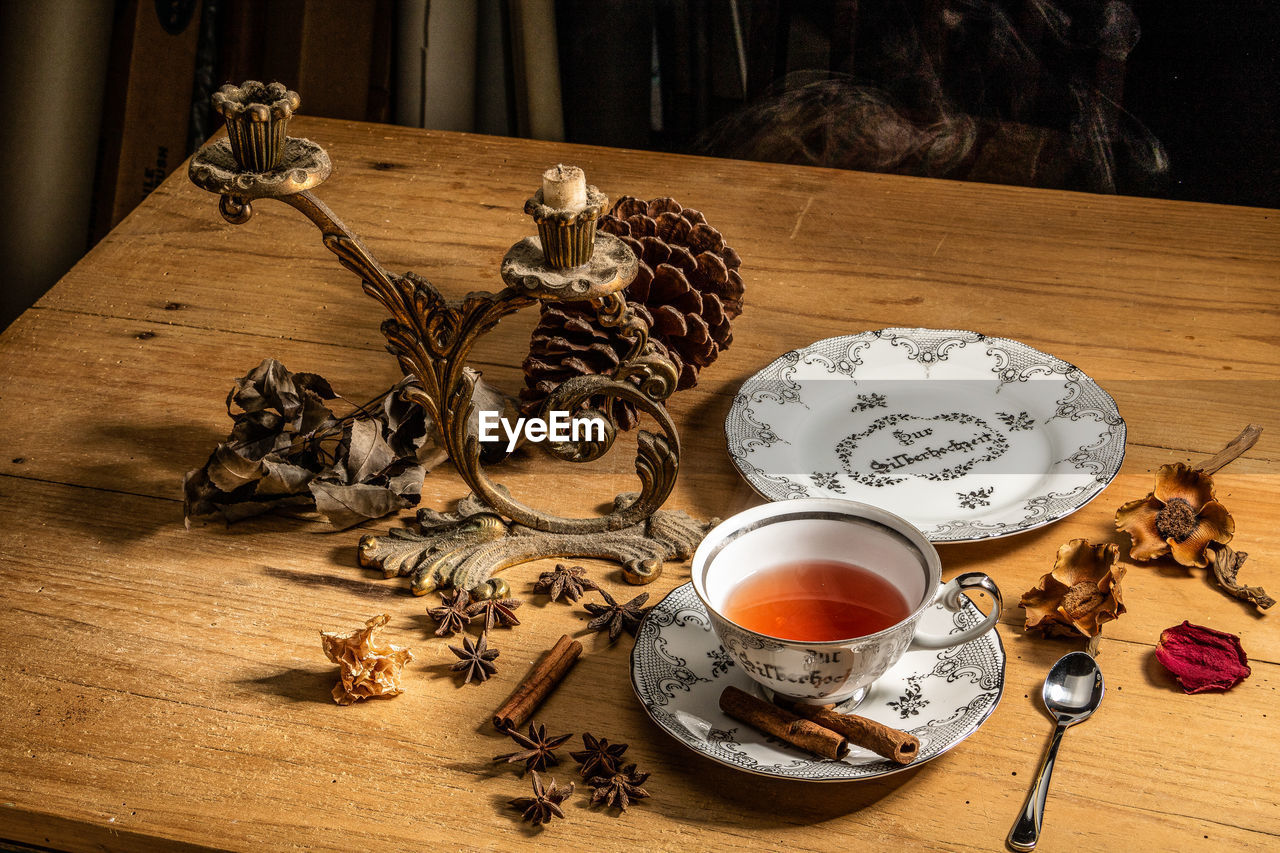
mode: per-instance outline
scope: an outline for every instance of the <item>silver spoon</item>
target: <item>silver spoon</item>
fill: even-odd
[[[1085,720],[1094,712],[1102,700],[1105,690],[1103,675],[1092,656],[1081,650],[1067,654],[1056,662],[1047,676],[1042,693],[1044,705],[1056,721],[1057,725],[1021,812],[1010,831],[1007,840],[1009,847],[1018,851],[1031,851],[1037,846],[1042,826],[1044,809],[1057,752],[1063,735],[1067,728]]]

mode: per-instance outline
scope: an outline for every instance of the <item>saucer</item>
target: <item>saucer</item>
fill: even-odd
[[[750,378],[740,388],[724,424],[729,454],[749,485],[770,500],[811,497],[843,498],[869,503],[908,519],[933,542],[962,542],[1000,537],[1039,527],[1069,515],[1096,497],[1117,474],[1124,456],[1126,427],[1111,396],[1076,366],[1017,341],[965,331],[893,328],[827,339],[784,354]]]
[[[909,765],[898,765],[855,745],[843,760],[822,759],[787,745],[725,715],[719,708],[719,695],[729,684],[762,696],[760,688],[736,665],[713,632],[710,620],[691,583],[685,583],[654,606],[642,624],[631,655],[632,686],[649,716],[666,732],[691,749],[721,764],[763,776],[824,782],[875,778],[919,766],[956,746],[980,727],[998,705],[1004,683],[1005,653],[996,630],[961,646],[943,650],[910,650],[872,686],[856,709],[837,707],[914,734],[920,741],[919,757]],[[963,609],[952,615],[939,604],[925,611],[921,625],[936,634],[976,624],[984,617],[978,608],[965,598]]]

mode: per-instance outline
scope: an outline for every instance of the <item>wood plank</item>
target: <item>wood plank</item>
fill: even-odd
[[[14,347],[27,355],[12,361],[0,412],[9,425],[8,450],[0,459],[0,474],[180,501],[182,473],[201,464],[229,427],[222,401],[233,376],[251,367],[262,354],[280,354],[291,368],[319,371],[353,399],[367,400],[398,377],[391,359],[303,342],[287,342],[288,352],[260,349],[261,339],[187,327],[164,329],[143,341],[136,340],[131,321],[47,311],[25,317]],[[1051,568],[1058,545],[1074,537],[1116,542],[1127,553],[1127,538],[1113,531],[1114,508],[1151,491],[1152,477],[1140,469],[1185,456],[1156,449],[1131,450],[1126,472],[1090,505],[1062,522],[1008,539],[941,547],[945,567],[991,571],[1007,596],[1007,622],[1019,625],[1018,595]],[[1280,634],[1254,622],[1248,607],[1220,593],[1206,571],[1134,564],[1125,582],[1130,614],[1105,632],[1130,640],[1152,642],[1161,630],[1186,618],[1245,635],[1249,651],[1280,663]],[[760,502],[728,461],[720,426],[731,402],[731,380],[723,377],[677,397],[674,408],[682,429],[686,463],[669,504],[702,517],[724,517]],[[610,500],[615,493],[635,488],[631,450],[621,447],[607,457],[573,472],[582,488],[559,490],[563,469],[534,449],[523,451],[497,475],[526,501],[585,516]],[[1280,553],[1280,534],[1269,521],[1280,501],[1280,476],[1249,468],[1250,455],[1218,474],[1220,496],[1238,520],[1237,547],[1255,554],[1244,575],[1247,582],[1280,588],[1265,573],[1269,555]],[[431,473],[424,482],[423,505],[447,510],[467,489],[447,465]],[[64,400],[51,400],[42,380],[61,388],[83,383],[95,393]],[[1276,402],[1260,396],[1252,398],[1259,421]],[[349,553],[358,537],[357,533],[332,535]],[[181,524],[181,509],[174,504],[164,524]],[[389,520],[364,526],[374,531],[393,526]],[[510,381],[515,371],[490,371]]]
[[[496,264],[507,247],[530,229],[520,207],[544,161],[573,155],[606,190],[662,195],[659,174],[708,215],[745,257],[749,304],[720,375],[747,376],[776,355],[821,337],[888,326],[967,327],[1024,341],[1080,365],[1122,401],[1163,401],[1166,407],[1200,401],[1240,404],[1277,394],[1275,366],[1280,355],[1280,223],[1271,211],[1097,196],[680,157],[459,135],[399,131],[356,123],[312,121],[299,126],[328,145],[340,170],[320,191],[392,269],[415,268],[451,295],[496,285]],[[217,217],[213,198],[176,176],[154,194],[148,215],[126,222],[39,304],[46,307],[381,351],[379,308],[323,250],[310,224],[279,204],[263,202],[251,224],[234,228]],[[1172,418],[1138,425],[1135,443],[1212,453],[1213,436],[1239,427]],[[524,355],[531,316],[508,321],[480,358],[498,364],[515,364]],[[1036,323],[1047,295],[1056,301],[1052,325]],[[394,211],[382,201],[395,195]]]
[[[500,673],[491,684],[458,688],[441,670],[453,658],[403,584],[356,568],[351,554],[360,531],[318,536],[283,518],[183,529],[179,503],[182,472],[201,463],[230,425],[221,404],[230,381],[270,354],[295,370],[319,371],[354,400],[375,395],[399,374],[377,331],[381,313],[292,211],[264,201],[252,222],[236,229],[218,219],[213,199],[176,175],[0,338],[0,410],[8,439],[0,461],[1,576],[0,671],[14,700],[0,722],[0,837],[61,849],[265,849],[578,848],[589,838],[605,849],[991,849],[1001,844],[1050,730],[1035,698],[1050,663],[1074,644],[1025,637],[1017,601],[1069,537],[1125,543],[1113,530],[1114,507],[1149,490],[1154,466],[1211,454],[1250,420],[1267,429],[1258,447],[1217,475],[1220,496],[1237,518],[1237,546],[1253,554],[1244,580],[1276,587],[1266,570],[1280,551],[1279,395],[1280,227],[1275,211],[1102,197],[587,148],[303,119],[296,130],[327,145],[339,169],[320,192],[392,269],[415,268],[452,295],[495,284],[497,260],[530,226],[519,208],[544,164],[570,159],[610,194],[676,195],[704,211],[745,257],[749,300],[730,351],[672,405],[686,452],[670,506],[721,518],[759,502],[723,452],[722,422],[740,382],[781,353],[823,337],[889,326],[966,327],[1022,340],[1077,364],[1112,392],[1130,426],[1123,474],[1091,505],[1052,526],[994,542],[941,547],[946,574],[981,568],[1006,591],[1000,630],[1010,655],[1003,704],[966,744],[929,765],[877,783],[813,786],[764,780],[719,767],[668,740],[630,696],[625,649],[587,640],[587,656],[539,716],[566,731],[589,719],[653,774],[654,797],[620,820],[573,802],[569,824],[527,833],[503,804],[526,785],[487,760],[507,747],[483,722],[529,664],[561,633],[582,631],[583,610],[526,604],[521,629],[501,636]],[[1205,571],[1134,564],[1123,583],[1129,614],[1105,627],[1101,659],[1111,692],[1097,717],[1068,734],[1050,803],[1045,848],[1272,849],[1280,832],[1273,767],[1280,757],[1273,702],[1280,671],[1280,630],[1217,589]],[[415,649],[406,696],[340,709],[326,698],[333,676],[314,631],[352,627],[378,611],[391,613],[390,637]],[[1183,696],[1152,659],[1159,630],[1187,619],[1240,634],[1255,673],[1227,695]],[[523,452],[499,476],[530,502],[584,515],[635,483],[630,452],[571,470]],[[479,355],[488,377],[514,389],[533,316],[527,311],[496,333]],[[465,490],[448,465],[427,477],[422,504],[444,510]],[[648,591],[658,597],[688,578],[688,566],[674,565]],[[586,562],[613,593],[633,596],[612,567]],[[516,594],[526,593],[542,565],[509,571]]]
[[[1004,700],[990,722],[959,749],[920,769],[880,782],[807,787],[741,776],[680,748],[651,724],[629,694],[626,643],[611,648],[590,637],[583,661],[539,715],[554,729],[575,730],[582,720],[599,720],[610,740],[631,742],[629,756],[653,771],[653,798],[621,820],[584,808],[580,797],[570,809],[573,826],[558,826],[536,838],[522,831],[501,804],[524,788],[515,775],[488,762],[505,744],[487,728],[486,717],[555,634],[583,629],[580,608],[527,604],[520,629],[500,634],[500,674],[489,684],[459,688],[440,670],[451,657],[443,640],[430,638],[421,600],[334,557],[330,537],[299,536],[283,523],[247,536],[234,530],[186,532],[166,519],[169,503],[123,495],[108,507],[81,488],[0,480],[0,522],[17,535],[2,558],[7,619],[0,650],[14,707],[0,722],[0,789],[14,806],[0,810],[0,835],[87,850],[75,836],[24,831],[20,814],[49,810],[80,824],[229,848],[408,849],[445,836],[454,846],[515,848],[604,834],[619,845],[666,849],[696,840],[708,850],[731,850],[753,837],[760,844],[811,851],[861,844],[919,843],[925,850],[988,849],[997,845],[1018,806],[1050,727],[1034,700],[1039,680],[1062,648],[1001,629],[1010,657]],[[1262,716],[1280,677],[1280,665],[1255,662],[1254,676],[1231,695],[1184,697],[1153,667],[1149,643],[1114,641],[1103,645],[1109,695],[1099,715],[1068,735],[1053,793],[1045,845],[1107,850],[1118,837],[1141,838],[1149,849],[1180,849],[1207,834],[1217,848],[1268,849],[1280,833],[1280,815],[1265,795],[1280,748],[1275,715]],[[318,648],[317,628],[347,626],[383,609],[393,615],[387,636],[416,650],[404,696],[340,709],[326,695],[334,675]],[[1112,782],[1116,760],[1153,768],[1119,797]],[[536,565],[510,572],[518,595],[536,578]],[[939,822],[921,823],[920,813],[943,802]],[[20,522],[27,514],[50,520],[41,531]],[[615,594],[630,591],[613,578],[596,573]],[[1244,765],[1222,758],[1248,753]]]

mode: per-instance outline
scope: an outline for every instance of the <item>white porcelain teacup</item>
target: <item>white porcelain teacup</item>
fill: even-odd
[[[909,647],[944,649],[971,641],[994,627],[1002,607],[1001,593],[988,575],[970,571],[941,584],[941,562],[934,547],[917,528],[898,516],[866,504],[838,499],[796,499],[763,504],[730,517],[711,531],[696,550],[692,566],[693,587],[710,615],[713,627],[730,656],[753,680],[774,692],[797,701],[822,704],[861,700],[868,686],[897,662]],[[903,597],[910,614],[888,628],[863,636],[821,641],[782,639],[744,628],[725,616],[725,604],[736,587],[755,573],[800,561],[829,561],[855,564],[887,580]],[[964,590],[981,589],[991,596],[995,606],[977,625],[947,634],[933,634],[917,630],[923,613],[937,602],[953,612],[961,609]]]

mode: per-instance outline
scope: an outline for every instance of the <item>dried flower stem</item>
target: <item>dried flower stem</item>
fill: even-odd
[[[1261,434],[1263,428],[1250,423],[1241,433],[1220,451],[1192,467],[1211,475],[1237,458],[1254,446]]]
[[[1209,547],[1212,557],[1211,564],[1219,584],[1233,596],[1253,604],[1261,610],[1269,609],[1276,601],[1262,587],[1242,585],[1237,580],[1237,576],[1248,556],[1247,552],[1236,551],[1220,543],[1211,543]],[[1233,461],[1254,446],[1261,435],[1262,427],[1250,423],[1242,432],[1219,452],[1192,467],[1211,475]]]
[[[1236,551],[1225,545],[1215,545],[1212,550],[1213,558],[1211,562],[1217,579],[1220,585],[1235,597],[1250,602],[1260,609],[1266,610],[1275,604],[1275,600],[1261,586],[1249,586],[1238,583],[1237,575],[1249,555],[1244,551]]]

